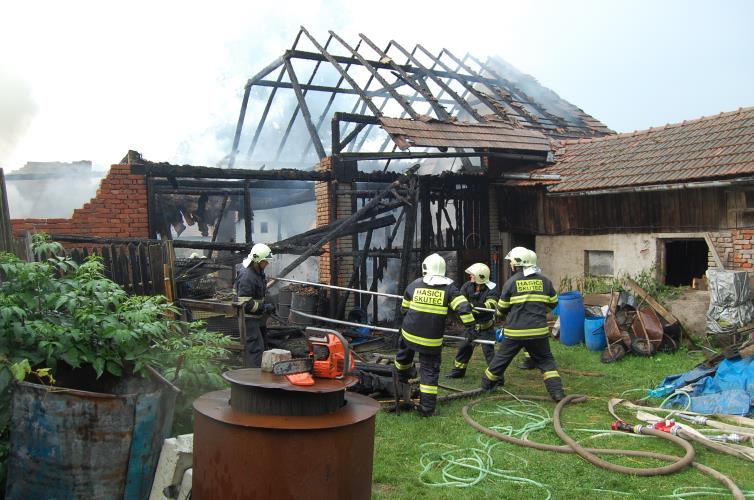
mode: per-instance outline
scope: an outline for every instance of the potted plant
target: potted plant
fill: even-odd
[[[42,233],[32,236],[32,249],[39,261],[27,263],[10,254],[0,254],[0,483],[9,469],[8,498],[28,497],[53,486],[61,497],[87,495],[95,497],[147,497],[160,447],[170,428],[177,388],[161,374],[166,374],[179,386],[194,390],[222,386],[221,368],[216,361],[226,356],[227,337],[206,331],[199,322],[187,323],[175,319],[178,311],[162,296],[132,296],[104,275],[103,263],[94,255],[79,265],[65,255],[61,246]]]

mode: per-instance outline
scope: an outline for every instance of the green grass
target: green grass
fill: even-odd
[[[460,409],[473,400],[462,400],[439,405],[439,415],[429,419],[422,419],[412,412],[399,415],[381,412],[377,416],[373,479],[373,499],[441,498],[456,499],[547,498],[549,489],[553,499],[625,498],[625,495],[594,490],[615,490],[643,498],[672,494],[677,487],[721,487],[718,482],[690,468],[670,476],[638,477],[616,474],[594,466],[575,455],[545,452],[501,442],[482,435],[464,421]],[[564,429],[578,441],[587,438],[591,434],[575,431],[580,428],[607,429],[613,420],[607,409],[607,400],[634,389],[643,389],[625,394],[625,398],[636,400],[646,395],[646,389],[655,387],[665,376],[690,369],[703,359],[697,354],[690,354],[684,349],[674,354],[659,354],[651,358],[628,356],[616,364],[599,363],[599,353],[588,352],[584,346],[566,347],[550,342],[559,368],[601,373],[600,378],[562,373],[566,394],[585,394],[594,397],[585,403],[565,407],[562,419]],[[547,485],[546,489],[487,476],[474,486],[462,488],[450,486],[428,486],[422,483],[420,459],[424,452],[436,452],[450,447],[479,448],[484,444],[494,445],[489,453],[494,468],[509,470],[508,475],[522,477]],[[754,465],[739,459],[713,452],[696,445],[696,461],[712,467],[729,476],[744,490],[754,490]],[[627,436],[609,436],[588,440],[585,445],[595,447],[647,450],[676,455],[682,451],[669,442],[652,438],[638,438]],[[516,360],[507,371],[505,389],[516,395],[547,395],[538,370],[523,371],[515,368]],[[463,389],[477,388],[485,365],[480,348],[476,350],[465,380],[447,380],[442,376],[450,370],[455,350],[449,347],[444,350],[441,384]],[[525,420],[476,411],[471,415],[482,424],[522,426]],[[603,456],[609,461],[633,467],[651,467],[665,463],[648,459]],[[530,434],[529,440],[561,445],[549,422],[544,428]],[[440,467],[434,467],[424,477],[424,481],[442,481]],[[491,412],[501,401],[486,401],[485,397],[476,410]],[[619,415],[629,422],[638,423],[634,414],[623,408]],[[551,415],[555,404],[543,401],[542,406]],[[460,451],[456,457],[471,456],[471,452]],[[660,400],[649,400],[647,406],[656,406]],[[505,394],[499,388],[492,395]],[[470,471],[464,474],[475,476],[475,472]]]

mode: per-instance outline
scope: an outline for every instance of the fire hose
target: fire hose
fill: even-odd
[[[305,281],[286,278],[271,278],[271,283],[274,284],[274,281],[282,281],[306,285],[325,288],[346,291],[361,294],[367,294],[400,300],[403,300],[403,296],[399,295],[373,291],[369,291],[345,287]],[[477,307],[473,307],[474,310],[478,311],[496,313],[495,309]]]
[[[294,313],[310,319],[342,325],[368,329],[393,333],[400,333],[399,329],[375,326],[371,325],[346,321],[329,318],[291,309],[290,311]],[[476,339],[471,342],[482,344],[495,345],[495,341],[479,339]],[[443,338],[454,340],[466,340],[466,338],[461,336],[444,335]]]
[[[684,439],[665,432],[644,427],[638,429],[641,433],[668,440],[682,447],[687,453],[680,457],[652,452],[635,450],[584,448],[566,434],[561,425],[560,416],[562,410],[568,403],[578,403],[586,401],[587,397],[578,395],[569,395],[556,405],[553,417],[553,424],[556,433],[568,446],[561,446],[551,445],[520,439],[497,432],[478,423],[469,414],[469,409],[483,401],[503,399],[510,399],[514,396],[503,395],[491,398],[479,399],[463,407],[462,412],[464,418],[468,424],[478,431],[495,438],[509,443],[541,450],[559,453],[576,453],[586,460],[593,464],[613,472],[634,475],[645,476],[670,474],[681,470],[690,464],[704,474],[715,479],[723,484],[737,500],[744,500],[744,495],[738,486],[729,478],[716,470],[694,461],[694,447]],[[596,454],[641,457],[673,462],[667,466],[650,468],[632,468],[610,463],[598,458]],[[549,400],[549,398],[540,396],[525,396],[521,398],[533,400]]]

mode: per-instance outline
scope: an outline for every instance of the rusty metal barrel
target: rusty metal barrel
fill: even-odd
[[[299,290],[294,290],[289,311],[289,323],[304,325],[311,325],[314,321],[310,318],[296,314],[295,311],[301,311],[310,314],[316,314],[319,298],[316,290],[311,287],[307,287]]]
[[[8,482],[5,497],[9,500],[23,500],[43,498],[148,499],[163,440],[170,432],[176,393],[162,386],[141,378],[124,378],[108,393],[52,387],[26,382],[19,383],[13,391]]]
[[[375,415],[380,405],[372,399],[345,390],[357,380],[351,376],[341,380],[317,378],[314,386],[294,386],[283,377],[253,368],[229,371],[224,376],[231,384],[231,389],[207,393],[194,402],[194,442],[192,500],[225,499],[370,499],[374,445]]]
[[[278,304],[277,313],[279,317],[286,319],[289,317],[291,305],[293,290],[289,287],[285,287],[280,289],[278,296]]]

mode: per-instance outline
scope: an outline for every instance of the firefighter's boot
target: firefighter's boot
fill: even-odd
[[[419,415],[423,417],[430,417],[435,414],[435,410],[437,399],[437,395],[432,394],[420,393],[420,400],[419,404],[415,407]]]
[[[565,396],[562,381],[557,371],[544,372],[543,376],[545,377],[544,382],[547,390],[553,401],[558,402],[562,400]]]
[[[394,365],[394,370],[396,371],[397,377],[399,382],[403,384],[407,384],[410,379],[415,379],[417,376],[417,372],[416,368],[413,364],[410,368],[404,369],[400,369]]]
[[[455,368],[453,368],[445,377],[449,379],[456,379],[463,378],[465,375],[465,369]]]
[[[504,380],[502,376],[496,376],[487,369],[484,373],[482,377],[481,388],[484,391],[489,392],[499,385],[504,385]]]

